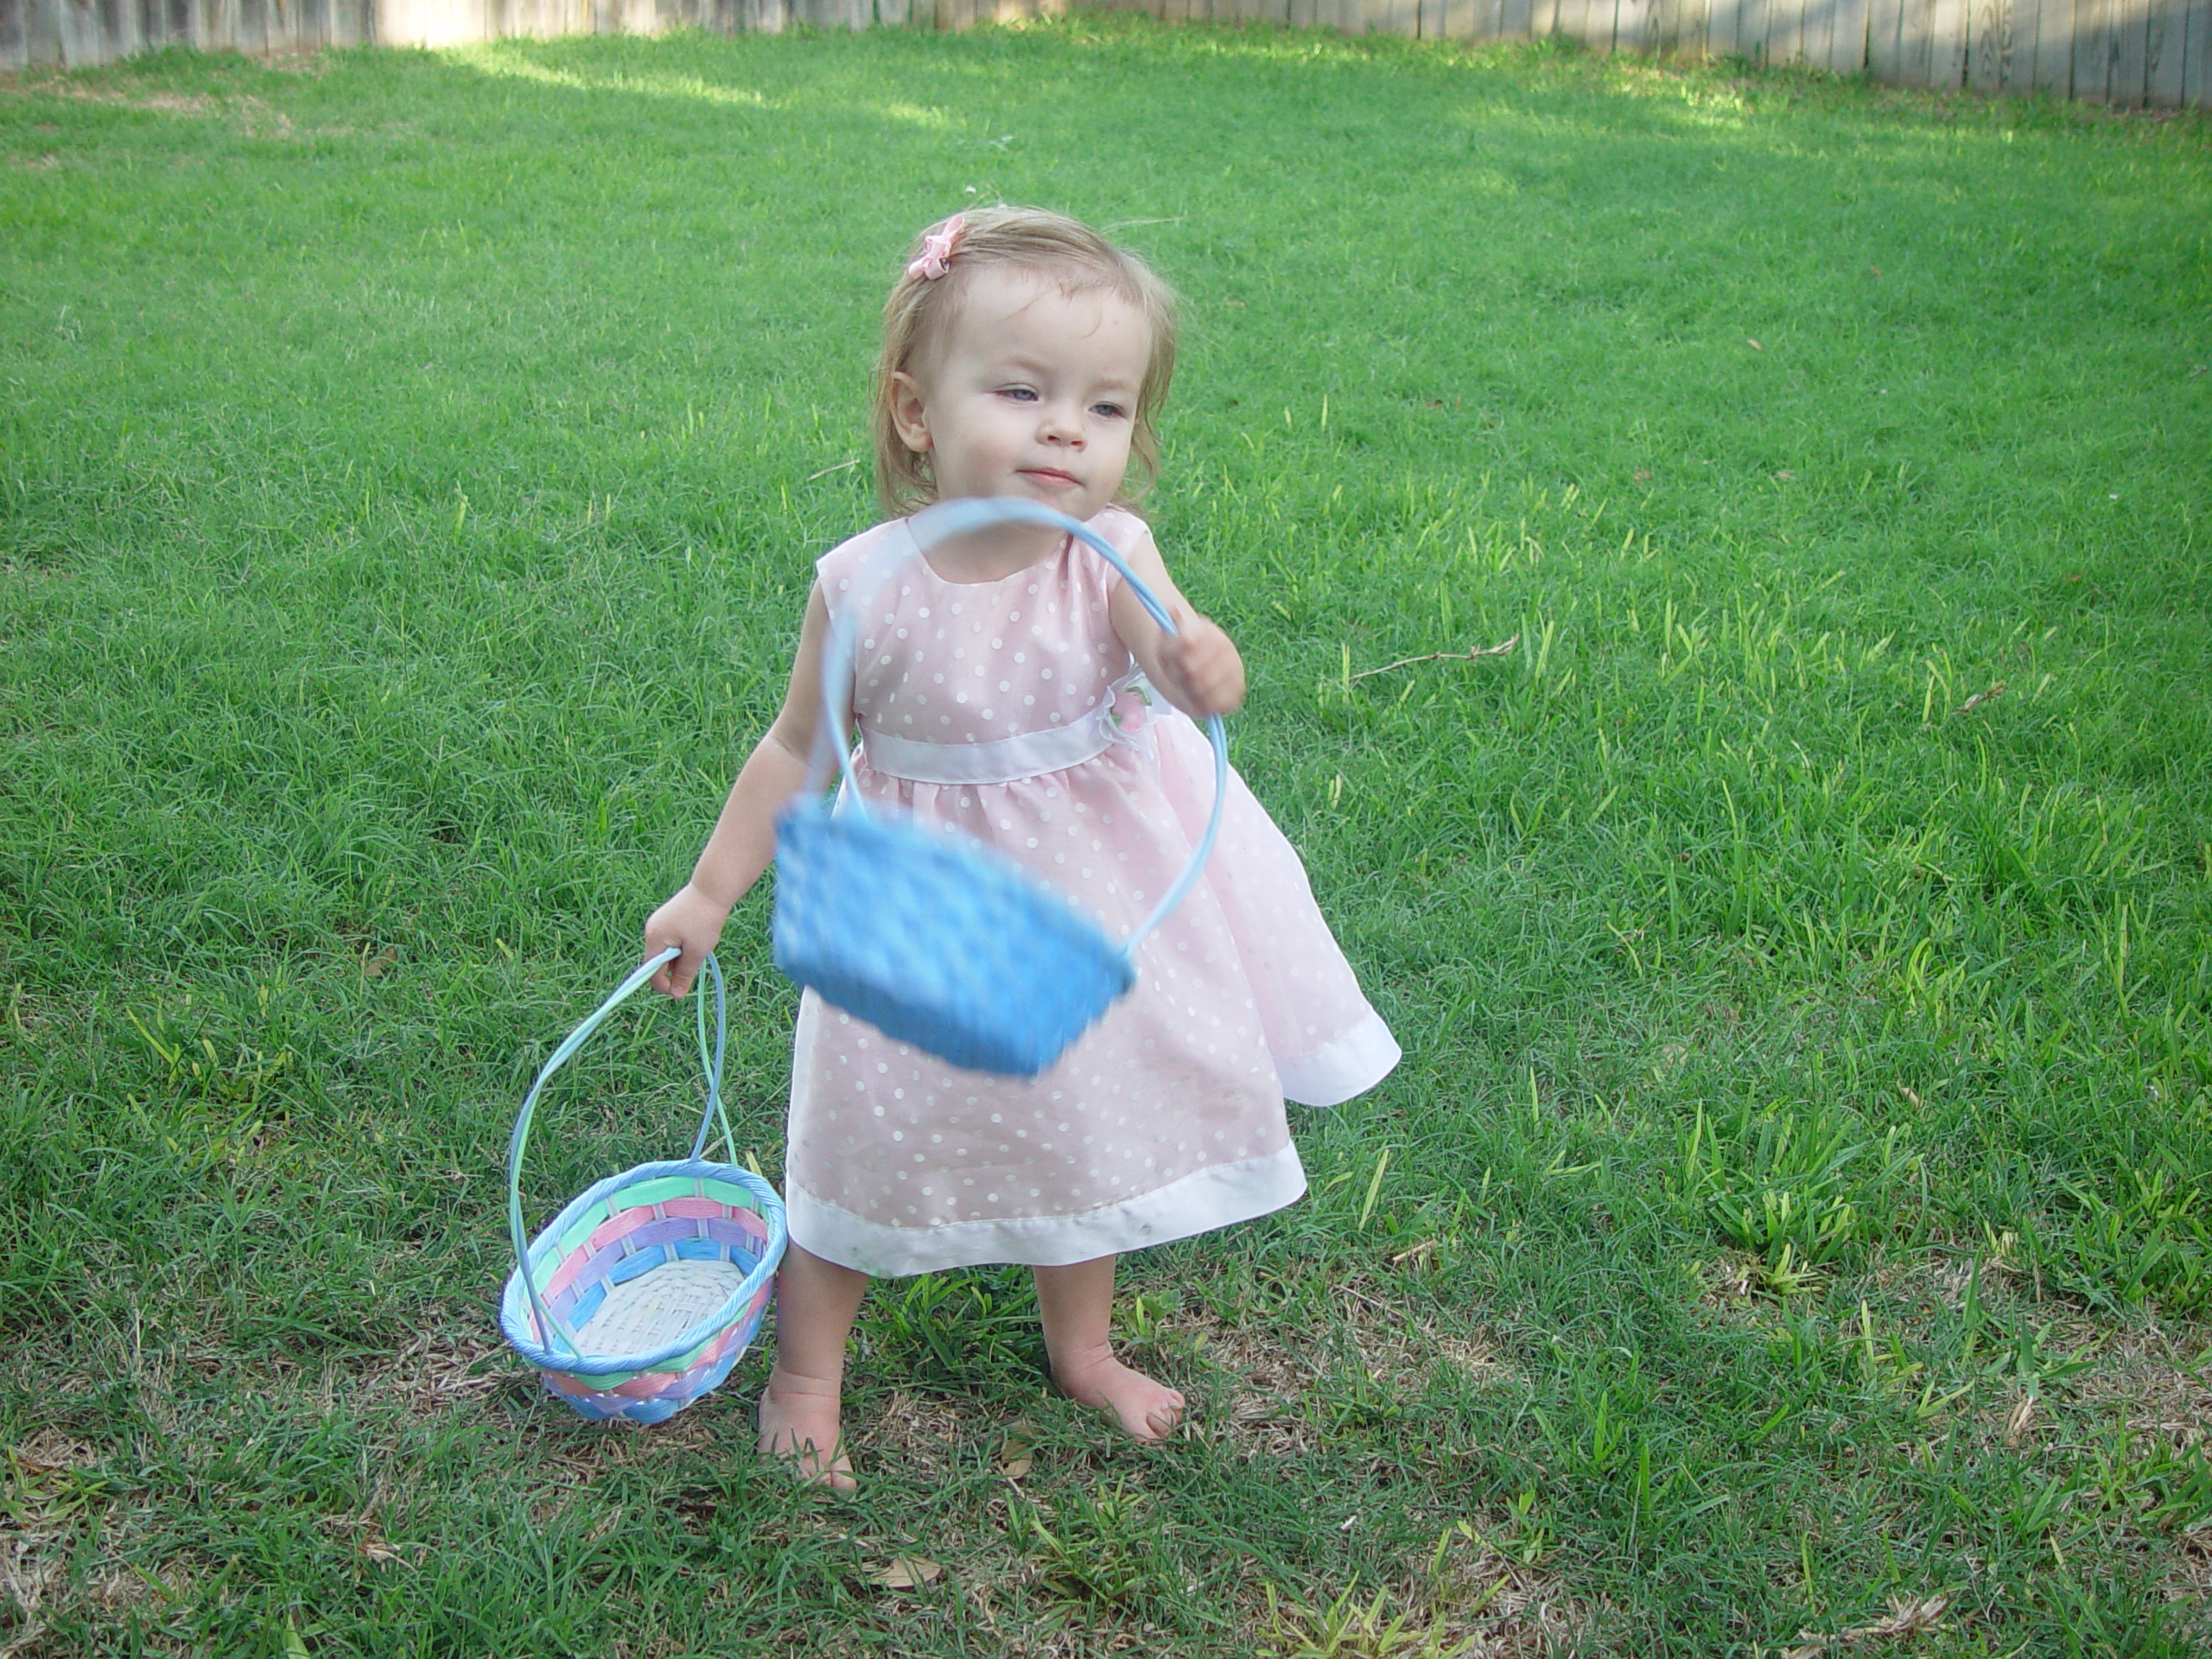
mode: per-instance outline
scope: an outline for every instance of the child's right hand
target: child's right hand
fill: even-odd
[[[728,906],[719,904],[689,883],[652,913],[644,928],[645,957],[648,958],[673,945],[682,953],[661,967],[650,981],[653,988],[672,997],[682,997],[689,991],[705,957],[718,941],[728,916]]]

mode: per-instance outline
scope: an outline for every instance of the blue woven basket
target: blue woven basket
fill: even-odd
[[[759,1329],[786,1242],[784,1205],[766,1180],[738,1165],[721,1099],[726,999],[719,964],[711,954],[698,981],[698,1035],[709,1099],[689,1159],[645,1163],[597,1183],[567,1205],[535,1240],[524,1244],[520,1170],[537,1100],[546,1084],[615,1008],[678,952],[671,948],[642,964],[558,1046],[533,1084],[515,1122],[509,1150],[509,1220],[517,1266],[505,1287],[500,1318],[503,1335],[551,1390],[585,1417],[657,1423],[721,1383]],[[721,1164],[703,1158],[709,1129],[719,1122],[733,1161]],[[716,1024],[710,1046],[706,1028],[706,994],[711,978]]]
[[[1207,721],[1217,766],[1213,812],[1186,868],[1142,924],[1117,946],[1053,890],[972,838],[948,830],[925,832],[863,808],[847,747],[856,620],[868,588],[889,573],[882,563],[865,573],[836,620],[824,656],[822,734],[847,785],[834,814],[818,798],[828,768],[817,757],[816,786],[785,810],[778,823],[776,901],[771,936],[775,964],[793,980],[892,1036],[963,1068],[1018,1077],[1033,1077],[1048,1067],[1135,982],[1134,950],[1174,908],[1196,880],[1217,832],[1226,785],[1226,740],[1218,717]],[[1112,546],[1082,522],[1029,501],[998,499],[943,502],[910,520],[916,546],[893,555],[899,563],[948,538],[1007,522],[1048,525],[1072,535],[1111,563],[1159,624],[1172,634],[1174,624],[1161,604]]]

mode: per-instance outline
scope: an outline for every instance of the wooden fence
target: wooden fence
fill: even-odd
[[[1732,55],[1769,64],[1800,63],[1897,85],[1995,93],[2039,92],[2128,107],[2212,107],[2212,0],[1109,0],[1170,20],[1266,23],[1475,41],[1568,37],[1594,50]],[[725,33],[779,30],[790,24],[855,29],[877,24],[954,29],[1058,9],[1058,0],[0,0],[0,73],[35,65],[87,66],[169,44],[259,53],[361,43],[442,45],[517,36],[660,30],[683,25]]]

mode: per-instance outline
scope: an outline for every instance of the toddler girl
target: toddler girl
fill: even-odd
[[[1132,501],[1157,469],[1157,422],[1176,352],[1173,296],[1141,262],[1072,219],[1003,207],[953,216],[926,232],[887,301],[873,412],[879,493],[893,517],[820,558],[783,708],[744,766],[689,883],[647,921],[646,951],[681,947],[654,983],[683,995],[734,906],[772,860],[776,813],[804,785],[821,714],[820,666],[833,613],[860,604],[853,702],[867,799],[976,836],[1058,887],[1115,938],[1128,935],[1185,862],[1212,804],[1212,752],[1192,721],[1241,703],[1244,668],[1229,637],[1178,594]],[[791,1245],[778,1281],[777,1357],[760,1409],[760,1451],[793,1459],[804,1478],[850,1486],[840,1436],[840,1389],[848,1336],[868,1279],[989,1262],[1033,1263],[1053,1381],[1073,1399],[1109,1410],[1140,1440],[1161,1440],[1179,1424],[1184,1397],[1116,1359],[1108,1336],[1116,1255],[1273,1211],[1305,1191],[1283,1101],[1332,1105],[1374,1085],[1400,1057],[1318,912],[1297,856],[1233,772],[1223,829],[1202,881],[1138,950],[1136,986],[1041,1077],[1020,1081],[957,1070],[804,994],[798,1019],[785,1170]],[[961,497],[1026,497],[1089,523],[1122,553],[1177,619],[1175,635],[1160,630],[1106,563],[1058,531],[1004,525],[938,546],[866,594],[852,585],[921,505]]]

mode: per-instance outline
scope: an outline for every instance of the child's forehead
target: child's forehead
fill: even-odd
[[[1141,308],[1109,283],[1085,279],[1085,273],[1033,270],[1012,264],[976,270],[957,296],[943,340],[946,353],[985,353],[1025,346],[1072,346],[1077,340],[1103,332],[1126,340],[1140,364],[1150,348],[1150,327]]]

